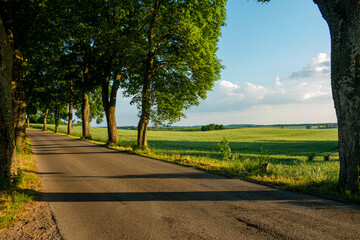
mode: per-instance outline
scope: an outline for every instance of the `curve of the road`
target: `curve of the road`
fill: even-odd
[[[360,207],[348,205],[307,195],[285,191],[234,179],[218,176],[193,169],[130,154],[122,153],[86,142],[37,130],[27,129],[28,134],[43,182],[50,207],[60,231],[65,240],[77,239],[327,239],[360,239]]]

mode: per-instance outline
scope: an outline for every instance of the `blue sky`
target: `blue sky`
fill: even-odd
[[[212,92],[208,93],[208,98],[198,106],[193,107],[185,112],[188,117],[175,124],[181,126],[200,125],[212,123],[225,124],[270,124],[336,122],[335,114],[332,101],[330,85],[330,38],[328,28],[317,7],[312,0],[273,0],[269,3],[265,4],[258,3],[254,0],[228,0],[227,9],[227,26],[222,29],[222,33],[217,54],[226,68],[222,71],[221,79],[216,82]],[[129,99],[122,98],[120,94],[116,112],[117,126],[137,125],[138,121],[136,106],[129,106]]]

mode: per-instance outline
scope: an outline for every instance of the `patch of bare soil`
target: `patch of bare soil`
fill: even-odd
[[[62,239],[58,229],[54,220],[53,219],[48,203],[45,201],[35,201],[28,204],[25,209],[21,214],[18,221],[11,225],[10,227],[0,230],[0,239],[23,239],[54,239],[58,240]]]

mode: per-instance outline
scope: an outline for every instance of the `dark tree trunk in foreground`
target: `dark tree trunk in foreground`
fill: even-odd
[[[90,129],[90,106],[88,93],[86,89],[83,89],[83,94],[82,113],[82,127],[83,137],[87,139],[89,139],[91,138]]]
[[[111,144],[117,144],[118,142],[118,135],[116,122],[115,113],[116,102],[117,92],[120,86],[121,74],[116,74],[111,88],[110,97],[109,95],[110,73],[110,68],[108,69],[109,71],[105,74],[108,75],[104,78],[102,86],[102,100],[105,112],[107,122],[108,136],[108,143]]]
[[[331,38],[331,79],[333,96],[338,122],[339,144],[340,169],[339,182],[342,185],[347,187],[353,192],[359,192],[360,142],[360,45],[360,2],[357,0],[313,0],[318,6],[324,18],[327,22],[329,26]]]
[[[15,138],[16,148],[21,151],[26,151],[26,109],[27,105],[26,100],[26,93],[23,84],[24,81],[23,76],[23,58],[21,54],[20,50],[15,50],[13,53],[13,78],[12,82],[13,102],[14,121],[15,133]]]
[[[73,111],[73,100],[74,96],[73,83],[74,82],[70,81],[70,98],[69,103],[68,120],[68,125],[67,134],[70,135],[72,134],[72,127]]]
[[[47,118],[49,110],[50,109],[46,108],[43,120],[43,130],[47,130]]]
[[[12,18],[7,5],[9,1],[0,1],[0,10],[2,18],[2,24],[4,27],[7,35],[8,41],[11,45],[13,62],[12,65],[12,97],[14,125],[15,136],[15,140],[16,148],[20,151],[26,151],[26,93],[23,84],[24,80],[23,75],[23,57],[20,50],[21,46],[21,39],[15,40]]]
[[[16,174],[15,147],[14,128],[14,124],[12,104],[12,93],[11,89],[12,71],[12,66],[13,62],[12,51],[11,47],[8,41],[7,35],[5,31],[1,17],[0,18],[0,85],[0,175],[4,176],[5,178],[9,178],[12,174]]]

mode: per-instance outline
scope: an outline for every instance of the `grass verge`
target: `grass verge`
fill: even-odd
[[[322,167],[322,162],[315,162],[295,161],[290,167],[285,164],[273,162],[269,164],[268,172],[264,172],[263,165],[267,157],[242,158],[230,161],[199,157],[187,156],[182,156],[177,154],[169,155],[162,153],[159,154],[155,152],[140,150],[133,150],[131,153],[169,162],[192,167],[212,173],[240,179],[273,187],[310,194],[347,203],[360,204],[360,193],[351,193],[350,191],[339,186],[338,181],[338,162],[333,161]]]
[[[5,179],[0,179],[0,228],[6,227],[18,219],[20,213],[24,208],[27,203],[29,203],[35,199],[37,195],[37,191],[36,190],[39,186],[39,181],[36,171],[37,173],[36,163],[32,155],[31,150],[30,144],[31,143],[27,142],[28,149],[28,153],[17,153],[16,156],[18,164],[18,176],[16,176],[10,184],[3,180]]]

